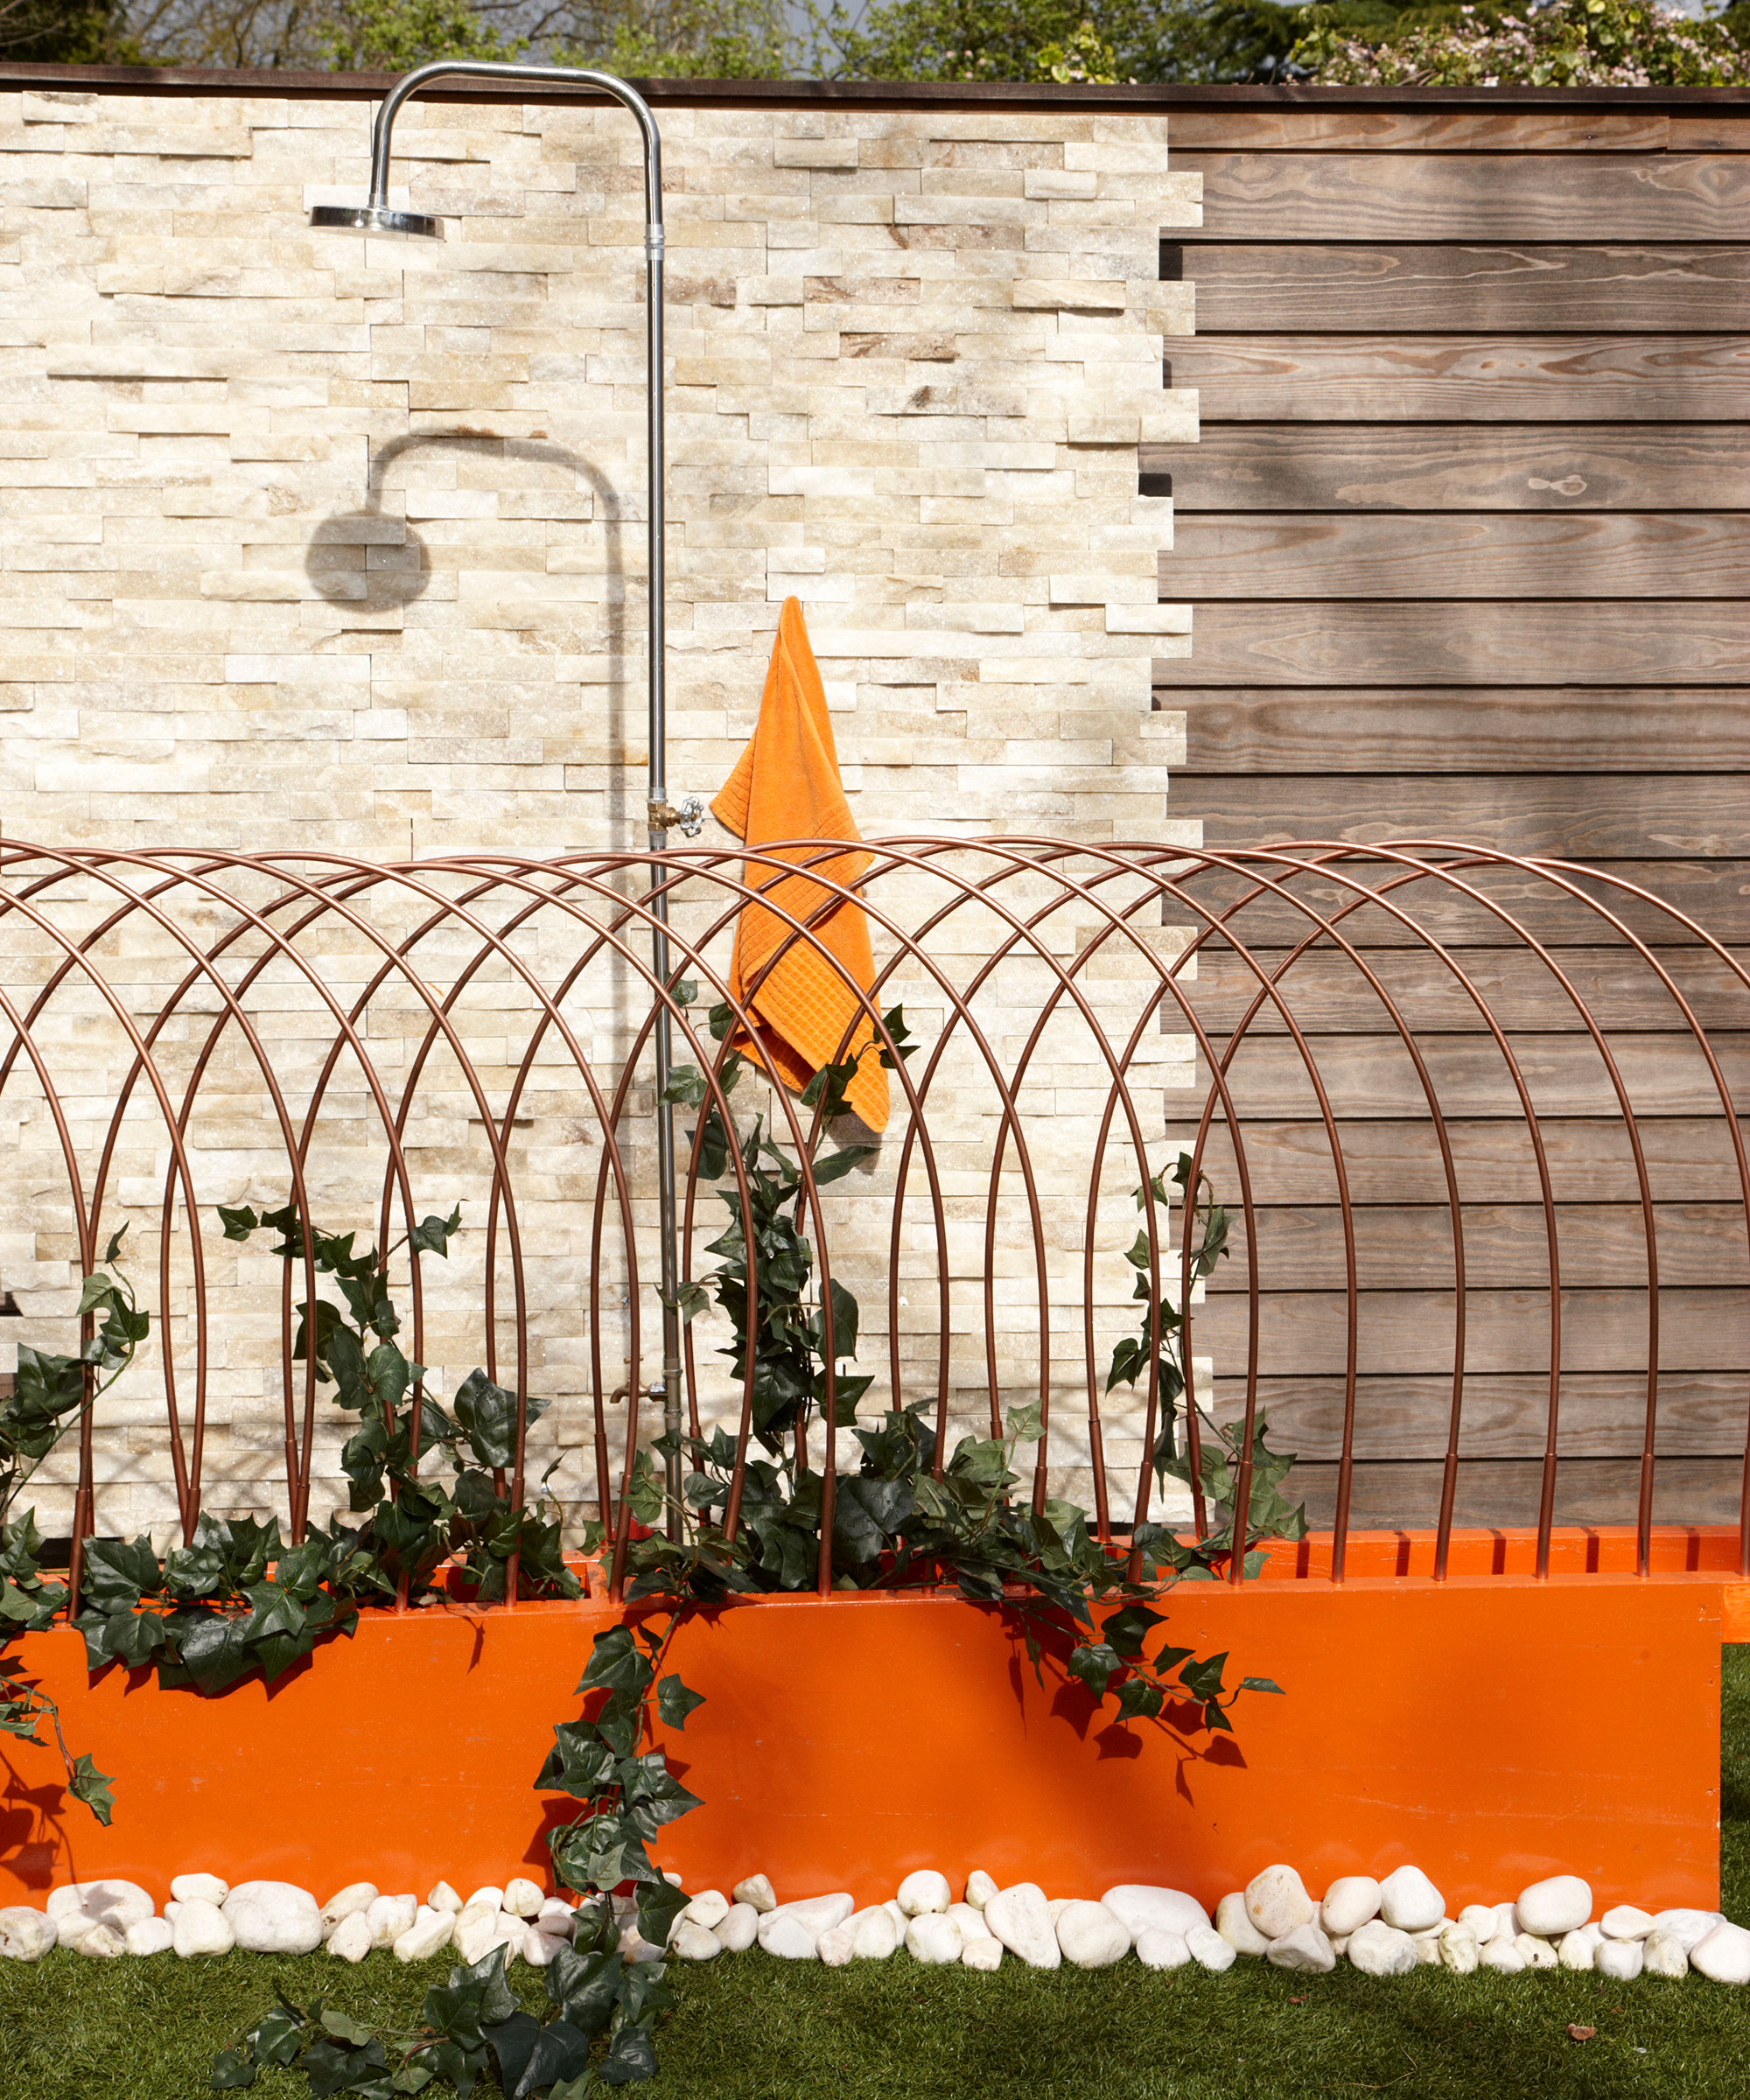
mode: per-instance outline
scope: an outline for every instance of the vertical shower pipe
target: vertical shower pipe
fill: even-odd
[[[662,332],[664,235],[660,134],[644,98],[619,77],[591,69],[473,60],[440,60],[413,70],[398,80],[380,105],[373,129],[369,201],[365,206],[313,206],[310,221],[318,227],[387,234],[443,238],[441,219],[388,205],[388,177],[394,120],[406,100],[439,79],[461,78],[596,88],[625,107],[639,125],[643,146],[646,200],[648,598],[648,844],[653,856],[666,850],[668,830],[677,826],[693,836],[702,826],[702,805],[690,795],[676,809],[667,801],[666,766],[663,339]],[[672,1061],[671,1019],[666,1004],[660,1004],[654,1030],[662,1315],[662,1376],[648,1388],[648,1397],[662,1400],[665,1433],[677,1438],[682,1427],[676,1150],[672,1105],[667,1099]],[[653,965],[658,984],[667,985],[670,970],[666,867],[653,859],[648,876]],[[677,1452],[667,1460],[669,1536],[678,1537],[682,1464]]]

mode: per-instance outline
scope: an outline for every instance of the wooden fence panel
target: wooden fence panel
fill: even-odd
[[[1163,270],[1195,288],[1196,335],[1168,342],[1171,384],[1199,389],[1200,442],[1144,449],[1144,489],[1173,495],[1178,523],[1159,596],[1193,608],[1192,655],[1157,668],[1157,705],[1185,711],[1187,764],[1173,779],[1173,814],[1202,820],[1206,844],[1436,838],[1594,862],[1662,897],[1750,955],[1750,122],[1714,112],[1417,108],[1197,108],[1173,120],[1174,167],[1204,175],[1201,233],[1163,236]],[[1662,1289],[1661,1517],[1732,1516],[1750,1384],[1750,1268],[1732,1148],[1669,997],[1586,907],[1489,870],[1477,884],[1546,943],[1612,1033],[1636,1107],[1654,1193]],[[1355,1522],[1432,1522],[1452,1393],[1452,1236],[1439,1157],[1413,1069],[1360,971],[1328,951],[1296,961],[1285,983],[1340,1116],[1362,1291]],[[1509,1030],[1544,1123],[1568,1298],[1558,1516],[1567,1522],[1632,1518],[1645,1389],[1645,1247],[1630,1148],[1599,1058],[1551,973],[1485,911],[1418,886],[1404,901],[1461,960]],[[1342,921],[1418,1032],[1449,1114],[1473,1286],[1460,1522],[1535,1517],[1546,1410],[1547,1252],[1535,1158],[1501,1057],[1452,971],[1378,906]],[[1267,1009],[1234,1058],[1264,1283],[1262,1393],[1315,1514],[1329,1519],[1343,1410],[1343,1242],[1328,1141],[1297,1051]],[[1654,943],[1712,1030],[1739,1099],[1750,1103],[1743,986],[1651,907],[1613,900],[1627,924]],[[1243,1402],[1244,1273],[1237,1259],[1217,1276],[1195,1347],[1213,1358],[1218,1412]],[[1187,991],[1219,1045],[1253,1004],[1257,979],[1242,959],[1211,943]],[[1309,929],[1299,913],[1266,899],[1235,923],[1265,969],[1279,969]],[[1211,1175],[1231,1202],[1239,1171],[1229,1138],[1209,1135]],[[1328,910],[1347,900],[1337,877],[1294,886]]]

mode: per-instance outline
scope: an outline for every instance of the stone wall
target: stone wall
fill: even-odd
[[[4,660],[0,680],[0,836],[58,844],[332,849],[374,860],[508,849],[530,854],[643,843],[643,218],[637,134],[621,112],[570,103],[412,102],[396,129],[396,195],[446,219],[445,243],[363,242],[307,227],[311,203],[363,198],[369,108],[359,101],[34,91],[3,97]],[[1200,178],[1168,172],[1165,118],[1042,110],[1030,114],[725,108],[661,112],[668,177],[670,792],[716,790],[752,726],[780,603],[800,597],[828,684],[850,797],[865,836],[920,832],[1196,842],[1198,827],[1166,814],[1183,717],[1151,710],[1151,660],[1189,652],[1189,610],[1156,602],[1172,504],[1138,494],[1138,444],[1195,438],[1196,395],[1161,388],[1163,338],[1191,330],[1190,287],[1158,281],[1160,230],[1198,224]],[[13,1333],[61,1347],[78,1275],[63,1186],[22,1172],[0,1215],[0,1278],[28,1317]],[[168,1470],[150,1395],[100,1428],[100,1529],[166,1524]],[[208,1475],[240,1485],[266,1469],[269,1333],[216,1400]],[[0,1140],[37,1158],[46,1136],[40,1102],[10,1109]],[[1166,1038],[1149,1057],[1161,1083],[1189,1081],[1186,1043]],[[220,1165],[211,1200],[272,1197]],[[11,936],[5,967],[28,982],[42,960]],[[1060,1220],[1053,1245],[1070,1263],[1080,1221]],[[137,972],[147,1012],[165,962]]]

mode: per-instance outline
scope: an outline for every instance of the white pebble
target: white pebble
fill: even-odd
[[[1583,1925],[1591,1918],[1592,1898],[1590,1885],[1576,1875],[1557,1875],[1530,1885],[1518,1897],[1516,1907],[1520,1931],[1550,1939]]]
[[[974,1938],[993,1937],[981,1909],[968,1903],[951,1904],[946,1914],[959,1932],[963,1942]]]
[[[977,1970],[994,1971],[999,1968],[1004,1956],[1003,1943],[989,1934],[982,1937],[964,1942],[960,1958],[962,1966]]]
[[[453,1915],[458,1914],[465,1907],[459,1895],[447,1882],[440,1880],[432,1888],[426,1898],[426,1907],[434,1911],[444,1912]]]
[[[368,1910],[352,1912],[340,1921],[328,1937],[326,1949],[331,1956],[355,1964],[362,1960],[376,1945],[375,1931]]]
[[[710,1928],[682,1915],[668,1941],[671,1950],[680,1959],[697,1963],[710,1961],[724,1951],[722,1944]],[[821,1957],[825,1958],[823,1945]]]
[[[1558,1966],[1558,1956],[1554,1944],[1546,1937],[1522,1930],[1514,1940],[1514,1947],[1524,1961],[1528,1969],[1539,1970],[1553,1970]]]
[[[156,1918],[137,1922],[127,1928],[123,1937],[127,1954],[146,1958],[170,1950],[173,1943],[173,1925],[165,1918]]]
[[[1641,1974],[1644,1962],[1644,1944],[1641,1939],[1606,1939],[1597,1947],[1593,1964],[1599,1973],[1615,1981],[1625,1982],[1633,1980]]]
[[[1607,1940],[1625,1942],[1644,1940],[1655,1928],[1652,1915],[1634,1906],[1620,1905],[1607,1911],[1599,1922],[1603,1937]]]
[[[1332,1938],[1351,1935],[1379,1914],[1382,1894],[1381,1883],[1370,1876],[1359,1875],[1343,1877],[1332,1883],[1321,1902],[1320,1920],[1321,1928]]]
[[[1496,1907],[1473,1903],[1462,1908],[1457,1922],[1470,1927],[1480,1950],[1495,1937],[1499,1921]]]
[[[1074,1900],[1066,1905],[1054,1922],[1061,1955],[1074,1966],[1089,1970],[1107,1967],[1124,1958],[1130,1951],[1131,1934],[1122,1920],[1101,1902]]]
[[[718,1890],[708,1889],[695,1895],[680,1916],[709,1931],[713,1930],[728,1914],[731,1905],[729,1899]]]
[[[1405,1865],[1397,1868],[1380,1884],[1380,1914],[1387,1925],[1412,1936],[1439,1925],[1445,1912],[1445,1898],[1425,1873],[1414,1866]]]
[[[1137,1936],[1135,1951],[1143,1965],[1153,1970],[1172,1970],[1184,1966],[1194,1958],[1186,1936],[1167,1928],[1147,1927]],[[1225,1951],[1229,1962],[1236,1958],[1226,1942],[1212,1933],[1212,1936]]]
[[[508,1914],[528,1919],[535,1917],[538,1913],[545,1898],[545,1892],[531,1880],[521,1876],[507,1883],[501,1908]]]
[[[1690,1950],[1710,1934],[1718,1924],[1724,1922],[1724,1913],[1676,1907],[1656,1914],[1653,1922],[1655,1929],[1664,1932],[1680,1940],[1687,1951]]]
[[[908,1917],[946,1913],[952,1900],[951,1886],[945,1875],[933,1870],[920,1870],[906,1875],[899,1886],[896,1900]]]
[[[732,1905],[713,1930],[721,1945],[726,1951],[743,1952],[752,1948],[756,1942],[760,1913],[749,1903],[738,1902]]]
[[[225,1913],[217,1906],[203,1900],[191,1900],[179,1903],[172,1930],[174,1952],[181,1958],[224,1955],[235,1944],[235,1932]]]
[[[1268,1947],[1266,1958],[1275,1966],[1307,1973],[1329,1973],[1335,1966],[1335,1954],[1326,1936],[1309,1921],[1272,1941]]]
[[[1392,1977],[1409,1973],[1418,1966],[1418,1951],[1410,1936],[1380,1918],[1363,1923],[1348,1938],[1347,1958],[1353,1966],[1363,1973],[1377,1977]]]
[[[178,1901],[192,1899],[201,1899],[220,1906],[229,1894],[229,1884],[219,1877],[203,1872],[181,1874],[172,1879],[171,1885],[172,1898]]]
[[[416,1900],[410,1894],[380,1895],[368,1908],[365,1914],[371,1928],[373,1948],[380,1950],[392,1949],[396,1940],[414,1927],[418,1909]]]
[[[46,1913],[27,1905],[0,1907],[0,1958],[34,1963],[56,1945],[58,1936],[56,1928]]]
[[[1689,1954],[1681,1939],[1673,1934],[1656,1928],[1641,1944],[1643,1952],[1645,1973],[1665,1978],[1686,1978],[1690,1971]]]
[[[1513,1938],[1499,1931],[1480,1950],[1480,1966],[1508,1975],[1522,1973],[1528,1966],[1525,1957],[1518,1950],[1516,1935]]]
[[[75,1951],[82,1957],[91,1959],[111,1959],[125,1956],[127,1950],[124,1931],[108,1924],[97,1924],[79,1939]]]
[[[1291,1865],[1277,1864],[1265,1868],[1249,1883],[1243,1894],[1247,1914],[1256,1930],[1268,1942],[1276,1942],[1313,1921],[1313,1906],[1298,1872]]]
[[[1261,1956],[1266,1953],[1270,1942],[1251,1922],[1243,1892],[1231,1892],[1220,1899],[1215,1914],[1215,1930],[1240,1954]]]
[[[1194,1928],[1184,1936],[1192,1958],[1203,1969],[1212,1973],[1222,1973],[1232,1967],[1236,1958],[1236,1951],[1231,1943],[1211,1927],[1206,1925]]]
[[[1106,1908],[1118,1917],[1134,1938],[1146,1928],[1166,1929],[1185,1936],[1197,1928],[1208,1926],[1208,1914],[1195,1898],[1182,1891],[1153,1885],[1122,1884],[1105,1891],[1100,1900]]]
[[[1061,1952],[1046,1900],[1039,1886],[1025,1882],[1003,1889],[988,1900],[984,1907],[985,1921],[992,1934],[1030,1967],[1055,1968],[1060,1964]]]
[[[323,1906],[319,1914],[324,1940],[327,1938],[346,1917],[368,1909],[370,1904],[378,1900],[380,1892],[375,1886],[368,1882],[355,1882],[342,1888]],[[225,1899],[210,1899],[220,1902]]]
[[[760,1915],[768,1914],[777,1908],[776,1900],[772,1883],[764,1873],[746,1878],[735,1885],[732,1893],[734,1902],[750,1905]]]
[[[1594,1927],[1588,1925],[1564,1935],[1558,1945],[1558,1960],[1564,1968],[1575,1972],[1589,1972],[1595,1967],[1595,1955],[1600,1936]]]
[[[458,1914],[422,1905],[417,1910],[413,1924],[392,1943],[395,1957],[405,1964],[429,1959],[452,1942]]]
[[[970,1905],[982,1911],[990,1896],[998,1893],[998,1886],[990,1874],[982,1870],[975,1869],[969,1874],[965,1886],[964,1900]]]
[[[1690,1962],[1699,1973],[1717,1982],[1735,1984],[1750,1984],[1750,1932],[1729,1922],[1722,1922],[1690,1950]]]
[[[846,1925],[851,1935],[853,1956],[858,1959],[884,1960],[891,1957],[905,1940],[889,1907],[884,1903],[856,1914]]]
[[[1474,1928],[1461,1919],[1443,1928],[1438,1936],[1440,1960],[1443,1964],[1455,1974],[1466,1975],[1474,1973],[1479,1964],[1480,1951]]]
[[[960,1961],[963,1943],[956,1928],[943,1914],[931,1911],[912,1915],[904,1942],[908,1952],[920,1962],[933,1964],[945,1964]]]

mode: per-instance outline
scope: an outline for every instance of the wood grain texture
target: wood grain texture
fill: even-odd
[[[1643,414],[1690,420],[1741,420],[1750,374],[1750,344],[1742,336],[1208,335],[1171,341],[1169,354],[1174,386],[1198,388],[1203,421],[1255,420],[1629,420]]]
[[[1493,241],[1558,242],[1572,241],[1742,242],[1750,222],[1750,156],[1712,153],[1639,155],[1522,152],[1508,156],[1394,153],[1388,158],[1362,153],[1270,151],[1194,153],[1179,149],[1172,155],[1176,171],[1203,175],[1204,236],[1254,238],[1263,229],[1272,241],[1328,242],[1337,230],[1345,241],[1411,242]]]
[[[1369,1288],[1451,1290],[1455,1274],[1451,1214],[1446,1205],[1359,1206],[1353,1213],[1357,1281]],[[1727,1203],[1665,1201],[1654,1206],[1656,1271],[1665,1286],[1750,1285],[1750,1233],[1740,1208]],[[1251,1225],[1264,1290],[1344,1292],[1347,1277],[1341,1214],[1334,1203],[1256,1207]],[[1643,1288],[1648,1271],[1645,1229],[1639,1205],[1567,1204],[1557,1206],[1559,1272],[1567,1286]],[[1547,1286],[1550,1273],[1544,1213],[1541,1205],[1487,1202],[1460,1207],[1466,1278],[1474,1287]],[[1208,1298],[1247,1291],[1242,1223],[1231,1227],[1235,1253],[1204,1285]]]
[[[1410,1055],[1396,1036],[1332,1034],[1318,1038],[1310,1046],[1326,1097],[1336,1117],[1430,1117],[1429,1100]],[[1619,1037],[1608,1046],[1636,1117],[1718,1115],[1721,1101],[1703,1054],[1690,1036],[1648,1033]],[[1618,1118],[1620,1110],[1609,1074],[1590,1039],[1526,1032],[1511,1038],[1511,1050],[1536,1116]],[[1511,1073],[1497,1045],[1485,1035],[1417,1031],[1418,1044],[1440,1113],[1446,1117],[1495,1117],[1522,1124],[1523,1113]],[[1242,1119],[1315,1116],[1320,1107],[1299,1047],[1283,1036],[1248,1035],[1227,1071],[1228,1085]],[[1750,1102],[1750,1035],[1718,1032],[1709,1040],[1734,1102]],[[1208,1088],[1208,1070],[1200,1059],[1196,1086]]]
[[[1168,122],[1172,153],[1324,150],[1346,152],[1545,153],[1550,152],[1662,152],[1685,123],[1695,124],[1704,136],[1683,141],[1691,151],[1714,144],[1713,134],[1732,130],[1735,121],[1726,116],[1674,120],[1662,112],[1600,112],[1378,109],[1290,108],[1277,109],[1217,109],[1174,112]]]
[[[1659,1292],[1658,1360],[1661,1370],[1735,1374],[1731,1380],[1740,1425],[1750,1405],[1750,1291],[1669,1287]],[[1357,1369],[1366,1376],[1395,1379],[1452,1372],[1456,1327],[1452,1292],[1362,1290],[1357,1294]],[[1648,1303],[1645,1291],[1563,1290],[1559,1359],[1564,1373],[1640,1373],[1643,1392],[1648,1351]],[[1465,1361],[1466,1374],[1512,1376],[1548,1372],[1550,1325],[1550,1292],[1472,1286],[1466,1294]],[[1273,1292],[1260,1305],[1259,1373],[1278,1377],[1342,1374],[1346,1362],[1348,1301],[1342,1292]],[[1248,1324],[1246,1299],[1231,1293],[1210,1301],[1200,1320],[1194,1315],[1194,1347],[1228,1368],[1245,1363]]]
[[[1250,948],[1249,957],[1222,947],[1214,936],[1194,956],[1195,980],[1185,985],[1198,1017],[1211,1032],[1226,1033],[1257,1001],[1260,970],[1267,974],[1299,1027],[1307,1034],[1393,1029],[1387,1009],[1354,959],[1325,944],[1289,959],[1292,950]],[[1682,1023],[1676,1000],[1647,961],[1625,944],[1564,949],[1558,959],[1562,976],[1611,1040],[1620,1032],[1665,1032]],[[1460,968],[1507,1032],[1580,1033],[1586,1026],[1561,978],[1529,945],[1468,952]],[[1400,949],[1362,956],[1412,1032],[1474,1030],[1484,1025],[1455,967],[1432,951]],[[1658,957],[1702,1026],[1712,1032],[1750,1029],[1750,949],[1738,954],[1743,976],[1706,949],[1666,948]],[[1286,1026],[1276,1004],[1267,1002],[1249,1024],[1249,1033],[1282,1034]]]
[[[1200,686],[1403,684],[1423,676],[1446,685],[1504,686],[1547,683],[1553,672],[1569,684],[1716,685],[1750,678],[1750,601],[1670,601],[1568,604],[1314,602],[1198,605],[1194,616],[1194,658],[1162,661],[1156,673],[1157,690],[1169,690],[1180,680]]]
[[[1363,1466],[1390,1460],[1440,1460],[1446,1448],[1453,1390],[1450,1369],[1443,1375],[1357,1378],[1355,1456]],[[1488,1459],[1542,1459],[1550,1404],[1547,1371],[1523,1368],[1506,1374],[1467,1374],[1463,1392],[1460,1443],[1460,1465]],[[1741,1444],[1750,1405],[1750,1380],[1742,1370],[1661,1372],[1654,1448],[1662,1457],[1728,1453]],[[1644,1442],[1647,1390],[1644,1366],[1629,1372],[1562,1374],[1558,1451],[1563,1458],[1638,1457]],[[1340,1458],[1346,1382],[1341,1375],[1275,1375],[1260,1380],[1260,1402],[1269,1408],[1271,1446],[1316,1464]],[[1244,1378],[1222,1375],[1215,1382],[1217,1419],[1244,1413]]]
[[[1458,510],[1717,512],[1750,508],[1750,446],[1744,424],[1717,428],[1623,424],[1584,427],[1429,425],[1423,427],[1207,425],[1195,446],[1142,446],[1141,468],[1172,472],[1176,515],[1191,512]]]
[[[1356,1467],[1349,1519],[1353,1530],[1433,1526],[1438,1515],[1442,1468],[1433,1462],[1390,1461]],[[1677,1457],[1665,1460],[1656,1469],[1654,1517],[1657,1523],[1719,1524],[1738,1522],[1741,1474],[1738,1460]],[[1632,1525],[1636,1522],[1640,1485],[1638,1461],[1625,1458],[1564,1459],[1559,1470],[1555,1522],[1560,1524]],[[1455,1514],[1457,1526],[1536,1525],[1542,1474],[1537,1461],[1479,1459],[1460,1466]],[[1284,1488],[1297,1502],[1304,1497],[1312,1528],[1329,1529],[1334,1507],[1336,1466],[1311,1463],[1292,1468]]]
[[[1504,690],[1404,685],[1375,690],[1162,687],[1156,704],[1186,714],[1187,764],[1200,773],[1334,774],[1400,770],[1461,776],[1486,773],[1558,773],[1572,770],[1580,754],[1588,773],[1750,772],[1750,705],[1741,687],[1693,688],[1683,694],[1683,736],[1672,738],[1670,697],[1661,689],[1605,687],[1527,687]]]
[[[1432,1125],[1410,1119],[1350,1118],[1339,1127],[1353,1201],[1368,1204],[1436,1207],[1446,1200],[1446,1181]],[[1742,1187],[1728,1135],[1717,1117],[1648,1117],[1639,1125],[1654,1198],[1660,1202],[1742,1202]],[[1627,1136],[1620,1122],[1551,1115],[1541,1124],[1557,1202],[1580,1204],[1639,1202],[1639,1190]],[[1328,1141],[1322,1122],[1247,1121],[1243,1138],[1254,1201],[1271,1204],[1334,1203],[1336,1194]],[[1542,1195],[1524,1125],[1499,1120],[1452,1118],[1448,1125],[1462,1202],[1540,1203]],[[1239,1182],[1230,1139],[1216,1126],[1206,1145],[1205,1167],[1225,1203],[1237,1209]],[[1167,1143],[1175,1149],[1195,1138],[1195,1120],[1168,1122]]]
[[[1419,878],[1392,892],[1396,906],[1413,922],[1414,932],[1382,906],[1362,905],[1343,920],[1346,937],[1358,948],[1389,950],[1423,945],[1431,938],[1464,954],[1499,949],[1504,938],[1520,938],[1515,928],[1553,948],[1586,948],[1617,935],[1592,906],[1545,881],[1508,868],[1472,866],[1458,878],[1510,915],[1515,926],[1505,934],[1497,912],[1442,882]],[[1614,859],[1607,872],[1632,887],[1625,891],[1599,871],[1571,870],[1570,880],[1651,946],[1678,946],[1699,941],[1690,922],[1736,946],[1750,943],[1750,863],[1740,858]],[[1310,924],[1299,904],[1258,890],[1251,878],[1217,870],[1166,903],[1166,916],[1172,923],[1201,923],[1233,910],[1236,938],[1262,948],[1297,945]],[[1354,894],[1337,872],[1278,872],[1295,897],[1328,916],[1354,904]],[[1350,790],[1363,797],[1376,782],[1323,783],[1331,799],[1319,813],[1326,819],[1358,806]],[[1399,872],[1362,853],[1343,861],[1352,880],[1383,886]],[[1291,837],[1284,827],[1271,825],[1268,836]],[[1193,785],[1177,808],[1192,808]],[[1256,807],[1269,810],[1266,796]]]
[[[1445,245],[1223,243],[1200,239],[1184,242],[1183,276],[1195,285],[1196,332],[1278,330],[1434,332],[1558,330],[1633,332],[1728,331],[1741,319],[1750,281],[1750,249],[1668,242],[1574,246],[1536,243]]]
[[[1271,838],[1328,839],[1374,844],[1390,838],[1446,839],[1517,853],[1550,855],[1578,860],[1750,858],[1750,780],[1737,775],[1669,775],[1634,780],[1620,775],[1480,776],[1461,788],[1448,779],[1411,775],[1277,778],[1198,774],[1187,771],[1173,779],[1174,814],[1196,814],[1203,819],[1205,844],[1252,844]]]
[[[1750,598],[1750,513],[1481,514],[1457,513],[1274,516],[1193,514],[1177,521],[1172,549],[1160,556],[1160,594],[1168,601],[1345,598],[1414,599],[1585,599]]]

